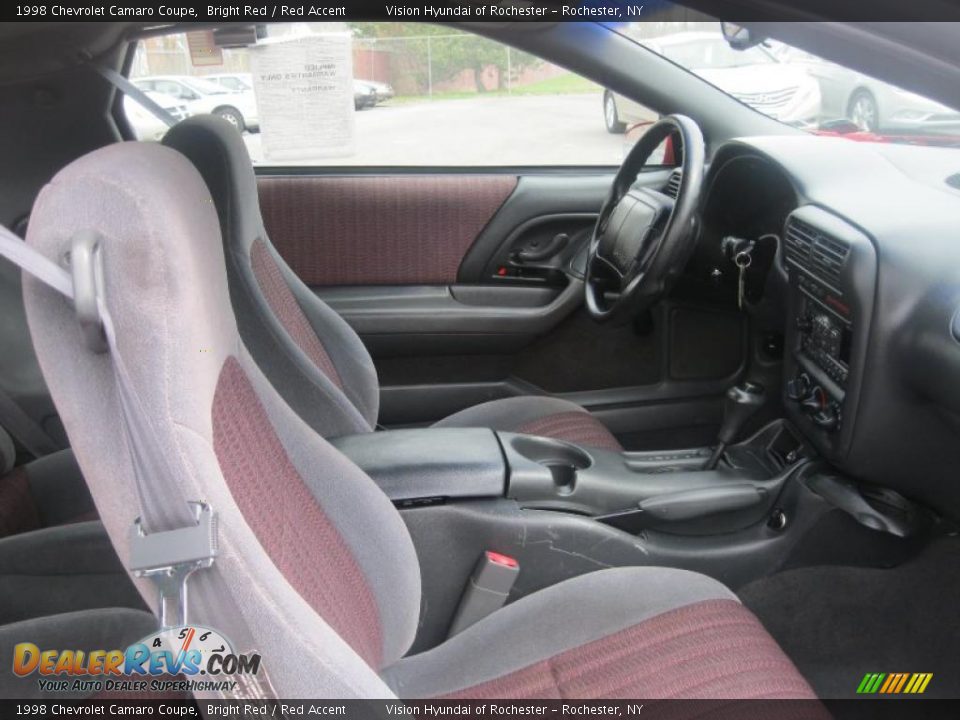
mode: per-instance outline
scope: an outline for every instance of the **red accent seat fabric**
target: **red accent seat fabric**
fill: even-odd
[[[238,362],[232,358],[225,364],[217,386],[212,412],[214,448],[225,479],[247,522],[270,557],[297,591],[368,664],[379,668],[382,656],[380,620],[374,598],[348,545],[305,484],[287,455],[254,390]]]
[[[624,449],[607,427],[589,413],[580,411],[561,413],[546,416],[519,426],[516,432],[553,438],[581,445],[620,452]]]
[[[98,516],[84,479],[70,449],[56,452],[24,464],[0,476],[0,538],[44,528],[95,520]]]
[[[42,526],[37,506],[31,492],[28,475],[24,468],[20,467],[13,470],[0,478],[0,537],[3,537],[33,530]]]
[[[816,699],[813,691],[754,616],[736,600],[704,601],[663,613],[629,628],[538,662],[494,680],[448,694],[443,699],[601,699],[622,699],[641,698],[646,700],[687,698],[778,699]]]
[[[623,447],[606,426],[584,408],[572,402],[547,396],[518,396],[491,401],[467,408],[436,423],[435,427],[486,427],[498,431],[544,436],[591,448],[621,452]]]

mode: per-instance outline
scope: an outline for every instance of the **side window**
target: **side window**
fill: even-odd
[[[254,163],[265,165],[366,166],[615,166],[658,114],[569,70],[492,40],[446,26],[412,23],[270,23],[252,48],[218,49],[201,56],[191,50],[191,39],[183,34],[142,40],[137,48],[132,77],[232,75],[252,77],[251,108],[236,108],[247,146]],[[268,86],[273,78],[306,75],[303,68],[326,68],[324,42],[331,47],[346,41],[344,86],[352,96],[348,106],[323,107],[321,94],[306,100],[310,86],[290,87],[290,97],[277,96],[278,85]],[[305,62],[302,51],[298,56],[299,68],[261,60],[278,55],[284,44],[310,45],[317,59]],[[330,140],[324,152],[296,148],[297,135],[305,138],[323,136]],[[237,78],[220,78],[222,89],[239,90]],[[205,111],[196,103],[186,103],[188,113]],[[156,91],[181,97],[159,82]],[[278,119],[277,102],[286,104],[285,114]]]

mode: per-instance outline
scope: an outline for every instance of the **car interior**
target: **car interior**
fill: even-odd
[[[960,148],[913,143],[857,141],[779,122],[603,23],[468,23],[450,26],[556,64],[656,113],[614,165],[397,165],[275,164],[251,160],[251,134],[214,112],[179,119],[156,141],[139,141],[124,111],[139,42],[195,29],[186,24],[47,22],[0,25],[0,183],[0,655],[26,639],[42,647],[121,648],[176,623],[216,627],[240,650],[259,652],[269,675],[258,690],[281,698],[856,698],[865,673],[931,673],[923,698],[960,695],[960,482]],[[745,36],[788,42],[955,107],[960,105],[960,54],[947,29],[749,22],[723,31],[734,48]],[[155,577],[185,528],[216,534],[216,543],[171,585]],[[0,698],[50,699],[38,680],[4,671]],[[270,115],[260,108],[260,135],[270,133]],[[605,135],[603,107],[596,103],[597,130]]]

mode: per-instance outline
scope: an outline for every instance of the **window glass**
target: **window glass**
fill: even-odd
[[[734,50],[721,36],[717,36],[674,43],[665,40],[660,49],[663,55],[674,63],[693,69],[725,69],[738,68],[753,65],[769,65],[777,62],[764,48],[754,47],[742,51]],[[651,43],[655,48],[657,44]]]
[[[219,49],[199,55],[186,34],[150,38],[139,42],[130,75],[135,81],[150,80],[150,87],[162,96],[160,105],[186,104],[187,114],[214,112],[240,127],[254,163],[273,165],[448,166],[618,166],[627,151],[657,115],[646,108],[565,69],[503,44],[452,28],[426,24],[381,22],[377,23],[304,23],[263,25],[254,48]],[[280,134],[316,135],[316,116],[329,110],[296,97],[281,98],[287,106],[283,119],[276,121],[275,94],[265,101],[265,84],[253,76],[258,61],[254,56],[281,45],[338,35],[349,41],[350,133],[344,132],[343,122],[321,125],[328,138],[351,137],[324,157],[305,152],[299,155],[273,151],[287,149]],[[139,137],[151,137],[137,129],[137,117],[128,117]]]

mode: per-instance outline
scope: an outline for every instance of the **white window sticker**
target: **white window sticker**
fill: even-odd
[[[260,117],[262,152],[265,160],[276,162],[351,156],[355,153],[354,97],[351,40],[349,33],[327,33],[290,38],[284,37],[268,38],[253,48],[250,54],[254,86]]]

